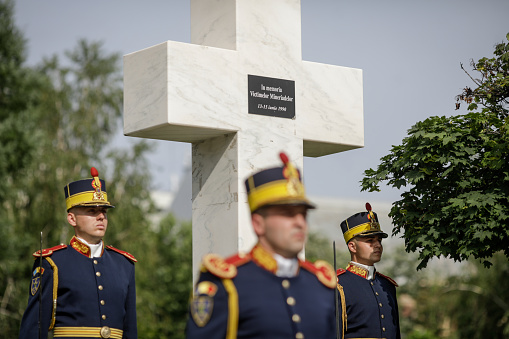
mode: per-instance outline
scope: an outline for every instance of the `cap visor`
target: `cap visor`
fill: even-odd
[[[383,239],[388,237],[388,234],[382,231],[368,231],[363,233],[355,235],[355,237],[368,237],[376,235],[381,235]]]
[[[78,204],[71,207],[100,207],[111,208],[115,208],[115,206],[110,204],[102,203],[81,203],[83,204]]]
[[[305,206],[309,209],[315,209],[316,207],[314,204],[306,200],[279,200],[281,201],[272,202],[262,205],[257,209],[269,206],[278,206],[282,205],[297,206]]]

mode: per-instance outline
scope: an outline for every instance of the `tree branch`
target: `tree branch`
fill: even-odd
[[[479,86],[481,85],[478,81],[473,78],[472,77],[465,69],[466,68],[464,68],[462,63],[460,63],[460,66],[463,71],[468,75],[475,84]]]

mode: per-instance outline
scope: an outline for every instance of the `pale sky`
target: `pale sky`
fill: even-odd
[[[398,192],[386,188],[380,193],[361,192],[359,183],[365,169],[377,167],[380,158],[388,153],[392,145],[399,145],[413,124],[430,116],[455,115],[466,111],[454,111],[455,97],[466,86],[473,86],[472,82],[460,68],[460,62],[469,69],[470,60],[492,55],[494,45],[505,40],[505,36],[509,31],[509,0],[431,0],[423,1],[401,0],[302,0],[302,44],[304,60],[363,69],[364,97],[365,148],[317,158],[304,158],[304,180],[309,195],[362,199],[366,201],[393,201],[399,198]],[[81,1],[59,0],[36,1],[30,0],[15,0],[15,21],[27,40],[29,65],[35,65],[46,57],[74,48],[79,38],[103,42],[106,51],[127,54],[170,40],[190,43],[190,13],[188,0],[146,1],[120,0],[99,1],[95,0]],[[187,144],[165,141],[155,141],[158,150],[150,158],[155,181],[153,186],[167,190],[174,190],[184,170],[184,163],[191,161],[191,147]]]

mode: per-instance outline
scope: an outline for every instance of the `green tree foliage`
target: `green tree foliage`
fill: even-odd
[[[16,337],[27,299],[31,268],[33,262],[32,253],[39,248],[39,235],[42,230],[44,247],[67,243],[73,234],[72,227],[67,224],[63,188],[68,182],[90,176],[90,166],[98,167],[100,177],[106,180],[109,199],[118,207],[110,211],[110,222],[105,242],[136,254],[131,247],[149,227],[148,214],[154,209],[149,195],[150,177],[144,156],[149,149],[146,143],[133,143],[132,147],[119,147],[112,142],[120,125],[122,102],[122,87],[119,54],[104,54],[101,44],[79,41],[75,49],[66,53],[63,63],[57,56],[44,60],[39,67],[31,70],[22,68],[23,40],[12,24],[12,3],[2,1],[1,8],[0,49],[3,58],[0,67],[2,78],[0,100],[2,104],[0,111],[0,164],[1,170],[0,221],[0,331],[4,337]],[[152,273],[144,271],[142,264],[138,274],[142,279]]]
[[[501,339],[509,337],[509,284],[504,283],[509,280],[509,263],[503,253],[499,252],[492,257],[493,266],[490,270],[477,263],[470,263],[467,267],[469,274],[449,279],[447,287],[441,292],[442,299],[446,299],[446,307],[442,307],[443,313],[451,319],[451,326],[455,331],[458,338],[468,338],[481,339],[486,338]]]
[[[424,269],[407,277],[406,283],[400,287],[398,299],[400,308],[400,318],[402,326],[402,333],[407,333],[409,338],[441,338],[452,339],[471,338],[480,339],[489,338],[500,339],[509,337],[509,285],[502,283],[509,278],[509,263],[502,252],[498,252],[492,257],[493,267],[488,269],[478,262],[466,262],[462,264],[461,270],[454,275],[447,271],[446,263],[437,266],[439,274],[434,274]],[[406,295],[412,299],[412,309],[408,309],[405,305]]]
[[[32,253],[39,248],[40,232],[44,234],[43,247],[49,247],[68,242],[74,232],[67,222],[63,189],[68,182],[90,176],[90,167],[95,166],[106,183],[109,200],[117,207],[109,211],[109,225],[105,242],[132,253],[138,260],[136,271],[139,336],[143,338],[183,338],[192,281],[191,224],[177,225],[170,215],[156,228],[148,217],[155,210],[149,194],[151,180],[145,155],[150,149],[147,143],[140,142],[121,145],[113,142],[121,124],[122,90],[119,54],[105,54],[100,43],[79,42],[74,50],[66,52],[64,60],[55,55],[45,60],[35,69],[24,68],[24,39],[12,22],[12,2],[0,0],[0,154],[0,271],[0,331],[2,337],[11,338],[17,337],[22,314],[27,302],[33,258]]]
[[[38,102],[38,91],[44,83],[44,78],[36,72],[23,67],[25,43],[21,34],[13,22],[13,1],[0,1],[0,332],[7,337],[13,337],[18,334],[20,290],[23,286],[23,292],[27,291],[27,283],[21,284],[21,277],[29,270],[27,257],[23,258],[27,264],[19,264],[19,257],[23,255],[17,250],[26,238],[25,234],[20,231],[16,224],[18,217],[16,201],[23,200],[24,196],[15,189],[15,184],[23,175],[23,170],[28,167],[33,158],[37,141],[32,134],[37,124],[30,119],[30,111]],[[26,302],[26,293],[24,300]]]
[[[325,237],[321,234],[316,232],[310,232],[306,243],[305,250],[305,256],[307,261],[314,262],[317,260],[324,260],[328,262],[331,266],[334,266],[333,244],[331,240]],[[337,241],[335,245],[336,249],[336,268],[346,268],[347,264],[350,260],[350,255],[343,240],[343,242],[339,243]]]
[[[482,58],[471,66],[480,75],[479,79],[472,78],[476,85],[475,89],[466,88],[458,97],[457,107],[463,100],[469,104],[467,114],[449,117],[431,117],[411,127],[401,145],[393,146],[389,154],[383,157],[377,169],[366,170],[362,183],[362,190],[379,191],[379,183],[383,181],[396,188],[406,188],[399,201],[394,202],[390,214],[395,226],[393,234],[404,232],[406,251],[419,252],[420,268],[425,267],[430,258],[444,256],[460,261],[473,257],[482,260],[486,266],[490,265],[489,258],[496,252],[502,250],[509,259],[509,231],[507,227],[509,216],[506,212],[509,208],[509,140],[508,119],[509,75],[509,42],[496,45],[493,58]]]
[[[30,159],[33,149],[34,140],[30,134],[26,124],[30,124],[29,109],[37,100],[37,90],[41,85],[41,78],[30,69],[23,67],[25,46],[25,42],[20,31],[14,25],[13,18],[13,2],[9,0],[1,0],[0,5],[0,202],[9,192],[9,184],[16,179],[20,169],[24,167]]]
[[[149,339],[168,338],[185,338],[185,328],[187,317],[187,309],[192,287],[192,230],[191,223],[177,224],[173,216],[169,215],[161,221],[158,229],[148,229],[141,235],[136,246],[136,251],[143,268],[137,268],[137,297],[138,329],[140,337]]]

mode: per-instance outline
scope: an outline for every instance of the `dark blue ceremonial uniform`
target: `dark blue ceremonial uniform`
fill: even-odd
[[[343,328],[344,338],[377,338],[400,339],[400,332],[397,299],[396,298],[396,288],[397,284],[391,279],[376,272],[372,280],[366,279],[367,275],[367,269],[364,273],[362,268],[350,264],[346,270],[340,268],[337,272],[338,283],[340,312],[343,310]]]
[[[299,260],[300,267],[297,276],[288,278],[275,276],[277,265],[274,259],[258,245],[248,255],[231,257],[225,261],[217,260],[212,262],[204,258],[204,265],[207,271],[202,270],[191,305],[187,331],[187,338],[310,338],[335,338],[334,297],[335,276],[333,270],[318,263],[312,264]],[[235,276],[229,275],[233,269],[237,271]]]
[[[30,293],[27,308],[23,316],[19,339],[33,339],[38,338],[38,332],[40,280],[42,275],[42,307],[41,338],[48,338],[48,329],[54,329],[54,338],[75,338],[84,337],[83,332],[91,333],[92,337],[100,338],[100,330],[110,331],[110,338],[137,338],[135,283],[135,272],[134,263],[136,259],[129,254],[115,249],[109,246],[104,249],[101,257],[90,258],[83,253],[89,248],[74,236],[70,246],[62,245],[43,251],[42,274],[40,273],[38,253],[33,255],[37,257],[34,264]]]

